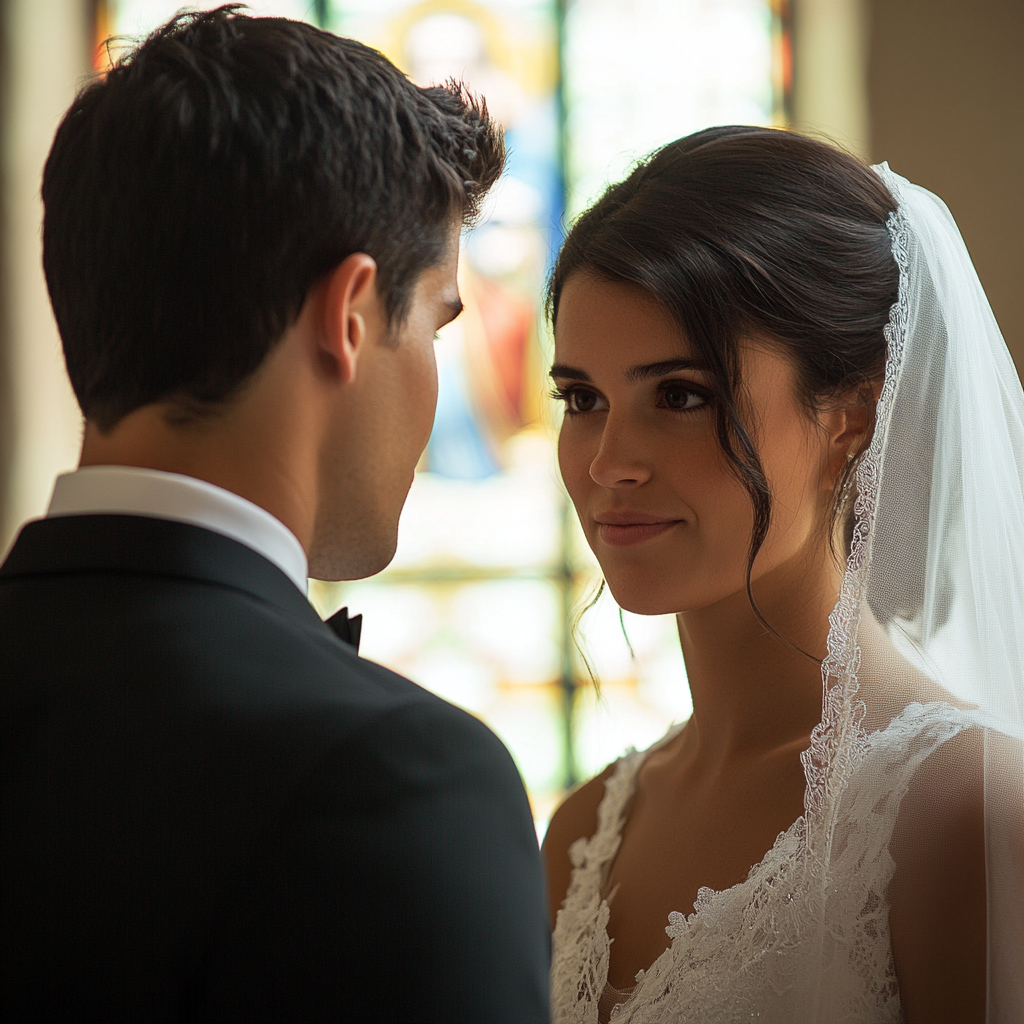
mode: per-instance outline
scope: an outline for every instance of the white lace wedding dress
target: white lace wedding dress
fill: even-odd
[[[889,849],[901,804],[926,758],[944,766],[933,791],[935,813],[944,814],[943,795],[959,776],[983,779],[987,908],[987,1024],[1022,1024],[1024,1014],[1024,392],[955,222],[939,199],[881,166],[876,169],[899,203],[887,226],[901,281],[887,329],[887,363],[873,438],[854,473],[854,536],[823,664],[823,713],[802,759],[806,777],[805,810],[743,882],[725,891],[700,890],[692,914],[672,913],[666,923],[671,944],[624,997],[607,986],[610,944],[605,884],[646,752],[625,755],[607,781],[595,835],[575,841],[569,852],[574,869],[553,937],[552,1002],[554,1024],[596,1024],[609,1009],[612,1024],[717,1024],[754,1020],[784,1024],[886,1024],[903,1020],[889,927],[888,887],[896,867]],[[925,823],[910,838],[927,846],[931,831]]]
[[[825,780],[811,777],[807,813],[786,830],[745,881],[721,893],[701,888],[692,914],[672,913],[666,927],[672,945],[638,978],[635,990],[610,1013],[614,1024],[757,1021],[793,1024],[809,1020],[887,1024],[903,1021],[890,943],[887,890],[895,866],[888,849],[900,802],[917,768],[937,747],[965,729],[980,724],[975,714],[941,702],[911,704],[885,728],[868,736],[860,732],[840,754],[846,789],[839,820],[826,822]],[[598,1024],[598,1004],[615,1002],[615,992],[606,993],[609,956],[608,903],[602,894],[607,873],[616,853],[638,772],[650,750],[625,755],[608,779],[595,834],[571,846],[572,880],[553,937],[552,995],[554,1024]],[[833,842],[817,843],[830,830]]]

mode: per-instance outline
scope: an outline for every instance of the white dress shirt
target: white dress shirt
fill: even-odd
[[[145,516],[186,523],[222,534],[247,546],[280,568],[305,595],[307,588],[307,559],[298,539],[285,525],[264,509],[232,492],[207,482],[184,475],[127,466],[91,466],[57,477],[46,517],[82,514],[123,514]]]

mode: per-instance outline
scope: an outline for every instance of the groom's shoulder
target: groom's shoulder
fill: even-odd
[[[503,804],[511,801],[527,820],[529,813],[518,770],[507,748],[484,722],[399,673],[356,654],[348,644],[336,639],[325,625],[290,622],[280,627],[283,635],[276,640],[289,663],[302,670],[268,681],[269,688],[286,690],[289,700],[312,711],[304,726],[319,751],[309,768],[310,799],[323,800],[322,807],[358,804],[377,809],[404,792],[419,799],[432,792],[489,794]]]
[[[348,644],[336,639],[328,627],[315,623],[290,621],[282,624],[276,642],[291,652],[291,662],[305,670],[285,682],[288,689],[317,705],[342,711],[346,719],[355,718],[360,724],[351,730],[353,743],[372,744],[377,741],[388,753],[408,750],[410,743],[450,754],[456,739],[464,754],[467,748],[504,749],[489,728],[473,715],[450,703],[400,673],[356,654]]]
[[[275,566],[237,542],[191,526],[133,517],[96,516],[43,521],[28,526],[0,570],[0,670],[12,708],[35,706],[39,700],[75,702],[79,694],[110,695],[114,708],[123,709],[117,694],[129,693],[132,704],[151,708],[159,721],[169,723],[188,710],[219,734],[218,726],[252,735],[291,734],[298,749],[322,749],[341,738],[372,732],[387,720],[411,745],[456,731],[469,743],[491,743],[490,734],[478,721],[396,673],[358,656],[320,618],[302,594]]]
[[[366,792],[403,784],[429,789],[432,784],[448,784],[456,777],[474,776],[476,783],[512,784],[520,790],[518,771],[507,749],[489,727],[472,714],[452,704],[404,676],[370,660],[357,656],[344,642],[333,643],[330,637],[308,638],[310,660],[317,663],[316,671],[310,674],[302,685],[315,687],[316,699],[339,710],[339,723],[345,723],[343,740],[325,757],[329,762],[345,761],[345,776],[350,782],[359,777]]]

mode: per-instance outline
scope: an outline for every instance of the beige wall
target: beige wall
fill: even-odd
[[[794,128],[826,136],[872,162],[888,160],[893,169],[941,196],[956,217],[1019,371],[1024,375],[1024,288],[1022,284],[1024,237],[1024,0],[794,0]]]
[[[55,474],[76,464],[81,421],[67,380],[41,267],[40,227],[42,210],[39,194],[41,170],[58,123],[89,67],[88,3],[83,0],[3,0],[3,102],[0,180],[3,228],[0,264],[3,274],[3,299],[0,305],[0,343],[3,347],[0,400],[5,405],[0,420],[0,458],[7,454],[7,466],[0,487],[0,556],[20,523],[44,511]]]
[[[957,220],[1019,371],[1024,375],[1024,101],[1024,1],[1013,0],[870,0],[869,58],[867,70],[871,159],[887,159],[894,170],[942,196]]]
[[[793,0],[794,44],[793,93],[793,128],[817,136],[824,136],[849,151],[866,159],[870,146],[870,130],[866,73],[869,41],[868,10],[864,0]]]

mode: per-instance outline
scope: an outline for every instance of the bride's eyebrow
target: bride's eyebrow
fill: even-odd
[[[634,366],[625,372],[625,377],[628,383],[635,383],[681,370],[696,370],[702,372],[708,372],[707,364],[695,359],[676,358],[653,363]],[[554,364],[548,374],[553,378],[558,378],[589,383],[593,382],[592,377],[584,370],[562,364]]]
[[[592,383],[592,378],[586,371],[573,367],[562,364],[554,364],[549,371],[549,377]]]
[[[702,372],[708,372],[707,364],[695,359],[678,358],[635,366],[628,370],[625,375],[627,382],[636,383],[673,372],[681,370],[696,370]]]

